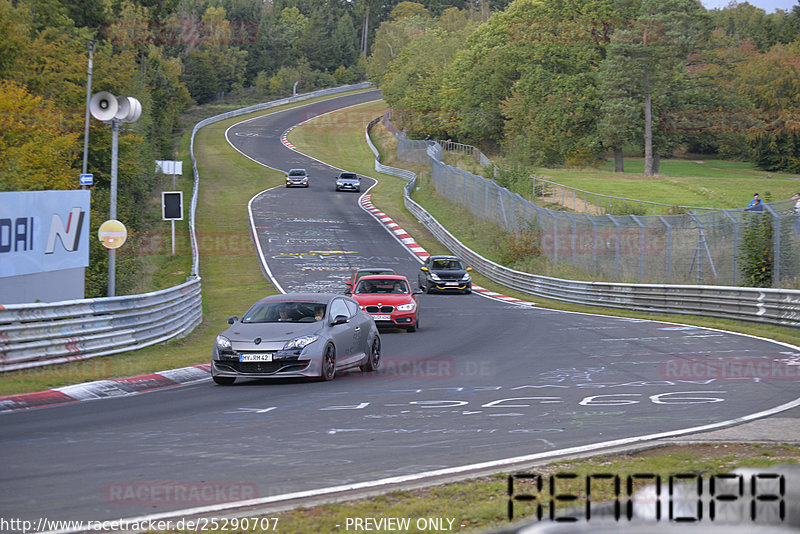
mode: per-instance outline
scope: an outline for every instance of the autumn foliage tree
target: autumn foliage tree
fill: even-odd
[[[67,189],[74,187],[75,175],[71,169],[78,153],[79,134],[71,129],[74,119],[55,107],[53,103],[41,97],[30,94],[25,86],[12,81],[0,80],[0,191],[28,190]]]

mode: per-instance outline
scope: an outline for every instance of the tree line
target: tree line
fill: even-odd
[[[472,13],[451,8],[437,15],[420,4],[407,3],[401,16],[380,24],[367,67],[368,75],[380,88],[411,135],[431,135],[498,150],[520,165],[591,165],[611,155],[617,171],[623,171],[625,152],[645,155],[645,175],[656,175],[660,159],[681,150],[748,160],[767,170],[800,171],[800,6],[769,14],[746,3],[708,11],[696,0],[564,0],[557,2],[516,0],[484,21]]]
[[[76,189],[82,166],[89,42],[94,43],[92,92],[107,91],[115,95],[136,97],[142,104],[143,114],[136,123],[124,126],[119,138],[119,185],[118,216],[132,233],[143,232],[158,219],[150,198],[160,179],[155,170],[155,159],[175,159],[180,117],[193,105],[211,103],[223,95],[243,95],[251,101],[263,101],[290,95],[295,88],[300,92],[365,80],[366,58],[373,44],[375,31],[399,4],[399,0],[105,0],[0,0],[0,191]],[[109,203],[111,130],[92,118],[88,148],[88,169],[94,176],[91,235],[95,234]],[[105,296],[106,251],[93,238],[86,281],[87,296]],[[425,8],[437,16],[454,5],[478,12],[502,9],[508,0],[426,0]],[[117,289],[120,295],[130,291],[137,277],[135,242],[129,242],[118,260]]]

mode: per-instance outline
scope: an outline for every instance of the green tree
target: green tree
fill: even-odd
[[[66,189],[75,188],[75,175],[71,168],[79,151],[79,134],[71,129],[71,120],[50,101],[30,94],[27,88],[12,81],[0,80],[0,115],[2,122],[0,129],[0,191]]]
[[[245,79],[247,52],[230,44],[230,23],[225,17],[224,8],[209,7],[203,17],[204,34],[200,45],[189,52],[184,61],[184,71],[181,78],[193,99],[200,103],[208,102],[216,96],[242,87]]]

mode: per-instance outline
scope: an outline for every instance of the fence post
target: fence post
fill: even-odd
[[[593,217],[586,213],[583,215],[585,215],[592,225],[592,265],[594,270],[597,271],[597,232],[596,223]]]
[[[643,280],[644,262],[645,238],[645,229],[644,225],[640,222],[636,215],[631,215],[632,220],[638,224],[641,230],[640,237],[640,250],[639,273],[639,280],[640,284]]]
[[[723,210],[723,213],[730,219],[733,224],[733,234],[734,236],[732,260],[732,280],[731,284],[735,286],[737,282],[738,268],[737,262],[738,252],[738,223],[737,219],[732,216],[727,210]]]
[[[770,212],[774,219],[773,236],[774,234],[774,244],[772,278],[772,287],[776,288],[780,287],[780,279],[781,275],[780,271],[781,259],[781,218],[779,213],[778,213],[766,203],[764,203],[766,210]]]
[[[553,218],[553,250],[554,248],[553,262],[556,263],[558,262],[558,249],[557,226],[557,219],[556,212],[550,209],[550,214]]]
[[[620,253],[620,225],[618,221],[612,215],[608,214],[607,217],[615,224],[616,228],[615,253],[615,278],[619,279]]]
[[[670,283],[671,256],[672,238],[672,227],[662,215],[658,215],[659,219],[660,219],[667,229],[667,247],[666,270],[666,283]]]

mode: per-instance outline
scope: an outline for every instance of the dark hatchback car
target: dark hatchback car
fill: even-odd
[[[356,173],[348,172],[341,172],[336,179],[336,191],[351,191],[360,192],[360,177]]]
[[[464,266],[463,262],[458,257],[452,256],[437,255],[428,257],[421,268],[418,277],[418,283],[420,288],[428,293],[436,291],[471,293],[472,287],[472,280],[469,272],[473,269]]]

